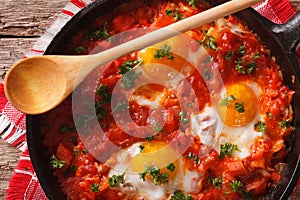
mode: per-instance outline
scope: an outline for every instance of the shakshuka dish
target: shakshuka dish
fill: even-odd
[[[43,123],[44,143],[49,153],[49,165],[67,199],[136,199],[140,200],[245,199],[260,199],[275,187],[282,178],[282,172],[285,167],[284,159],[288,152],[285,142],[292,132],[293,111],[291,105],[294,91],[285,86],[280,69],[270,52],[262,44],[257,36],[234,16],[227,16],[154,45],[123,56],[93,71],[65,102],[53,110],[43,115]],[[89,25],[74,36],[66,47],[69,54],[80,55],[98,52],[146,33],[150,29],[160,28],[208,9],[207,4],[194,0],[154,0],[150,1],[134,0],[115,7],[113,11],[96,19]]]

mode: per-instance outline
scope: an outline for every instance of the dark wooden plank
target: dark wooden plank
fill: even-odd
[[[52,22],[56,19],[61,10],[66,4],[67,0],[53,0],[49,1],[41,0],[2,0],[0,8],[0,35],[17,36],[39,36],[43,33],[46,28],[50,26]]]
[[[24,55],[26,50],[28,50],[34,43],[38,39],[34,38],[0,38],[0,80],[3,80],[5,74],[12,65],[17,61],[21,59]]]

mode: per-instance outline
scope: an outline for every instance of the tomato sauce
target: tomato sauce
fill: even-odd
[[[116,86],[125,76],[122,70],[126,70],[126,64],[131,64],[140,59],[138,52],[132,53],[117,59],[106,66],[104,71],[100,69],[95,70],[76,91],[81,97],[91,92],[95,94],[95,108],[98,121],[107,139],[121,149],[126,149],[138,142],[144,142],[146,137],[149,142],[162,141],[171,145],[173,149],[182,153],[184,167],[190,170],[197,171],[201,176],[201,180],[198,184],[198,190],[187,194],[191,199],[241,199],[258,198],[263,196],[280,181],[284,157],[287,153],[284,142],[292,132],[291,122],[292,116],[291,101],[294,92],[284,85],[279,66],[275,63],[270,54],[251,31],[241,22],[233,16],[228,16],[225,21],[235,27],[235,31],[222,25],[223,21],[210,23],[185,33],[193,39],[190,46],[192,52],[196,52],[200,47],[206,49],[210,56],[202,59],[193,72],[185,77],[184,81],[179,81],[175,90],[169,90],[165,87],[158,84],[149,84],[136,90],[132,95],[142,96],[147,99],[154,98],[156,92],[165,94],[160,100],[161,108],[155,108],[145,105],[140,105],[137,100],[127,100],[123,94],[125,86],[131,88],[132,81],[137,80],[140,75],[134,74],[117,90],[118,100],[112,107],[111,96]],[[43,116],[44,145],[48,148],[50,158],[50,165],[61,184],[62,189],[68,199],[134,199],[136,198],[110,186],[109,175],[110,168],[104,163],[95,158],[78,135],[74,121],[78,120],[82,123],[88,123],[91,118],[85,115],[85,107],[72,107],[71,96],[66,101],[56,108]],[[263,125],[264,136],[256,138],[250,150],[250,155],[243,159],[227,154],[223,157],[217,150],[202,142],[198,136],[193,137],[193,130],[190,121],[193,111],[198,110],[203,113],[207,105],[213,105],[215,98],[213,94],[219,94],[223,87],[245,81],[252,81],[256,83],[262,88],[258,100],[259,108],[258,112],[266,116]],[[109,15],[96,19],[91,27],[76,34],[68,48],[69,54],[87,54],[94,51],[96,46],[99,51],[113,46],[113,42],[123,42],[131,39],[142,33],[141,28],[152,27],[162,27],[205,10],[209,7],[203,3],[193,4],[194,1],[177,0],[167,1],[155,1],[147,2],[136,0],[130,3],[125,3],[119,6]],[[103,142],[97,150],[108,161],[118,150],[110,149],[108,143]],[[128,38],[112,41],[108,39],[119,33],[131,30]],[[123,120],[126,115],[126,110],[130,113],[131,123],[123,124]],[[81,119],[73,119],[72,113],[74,109],[81,114]],[[87,132],[97,134],[97,128],[85,126]],[[87,86],[94,81],[95,76],[98,81],[97,88]],[[156,133],[155,139],[151,140],[152,133],[149,127],[153,128]],[[90,144],[97,143],[93,138],[89,138]],[[121,123],[125,127],[126,131],[119,127]],[[164,198],[173,197],[170,193]],[[222,84],[217,74],[222,78]],[[256,132],[259,127],[255,125]]]

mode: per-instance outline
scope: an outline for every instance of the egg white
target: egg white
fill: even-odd
[[[134,144],[130,147],[118,153],[114,159],[114,165],[109,172],[108,176],[111,177],[114,175],[119,175],[126,171],[123,184],[118,185],[115,189],[119,190],[123,193],[127,195],[138,199],[142,199],[161,200],[168,199],[176,190],[180,190],[186,193],[196,192],[200,191],[200,187],[199,183],[202,177],[200,173],[195,171],[191,171],[185,168],[183,162],[182,158],[178,158],[178,167],[176,175],[166,183],[157,185],[154,184],[153,181],[146,178],[145,181],[142,180],[137,172],[133,172],[130,161],[141,152],[139,147],[142,143],[139,142]]]
[[[254,130],[255,124],[259,121],[265,122],[265,116],[256,111],[256,114],[252,121],[244,126],[238,127],[233,127],[229,126],[224,123],[219,115],[217,110],[214,105],[212,106],[207,106],[203,111],[199,113],[195,113],[191,114],[191,125],[192,133],[200,137],[201,142],[211,147],[218,152],[220,152],[220,145],[223,144],[228,143],[237,145],[240,151],[234,151],[233,155],[240,158],[245,158],[251,155],[253,145],[256,139],[264,136],[264,132],[257,132]],[[257,97],[258,98],[262,92],[258,84],[251,82],[242,82],[252,89]],[[222,91],[220,95],[224,97],[226,91]]]

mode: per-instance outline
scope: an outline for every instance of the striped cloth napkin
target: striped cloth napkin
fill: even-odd
[[[11,179],[7,193],[6,200],[18,200],[20,199],[29,200],[37,199],[42,200],[47,199],[39,183],[30,160],[27,147],[26,138],[25,114],[19,112],[9,103],[4,94],[3,84],[0,82],[0,132],[1,138],[19,149],[22,153],[18,165],[12,178]],[[45,50],[52,39],[70,19],[80,10],[93,1],[91,0],[70,0],[70,1],[61,12],[61,15],[43,35],[29,51],[25,56],[41,55]],[[291,17],[295,14],[295,10],[291,6],[288,0],[267,0],[252,7],[262,15],[275,23],[281,24],[286,22]]]

